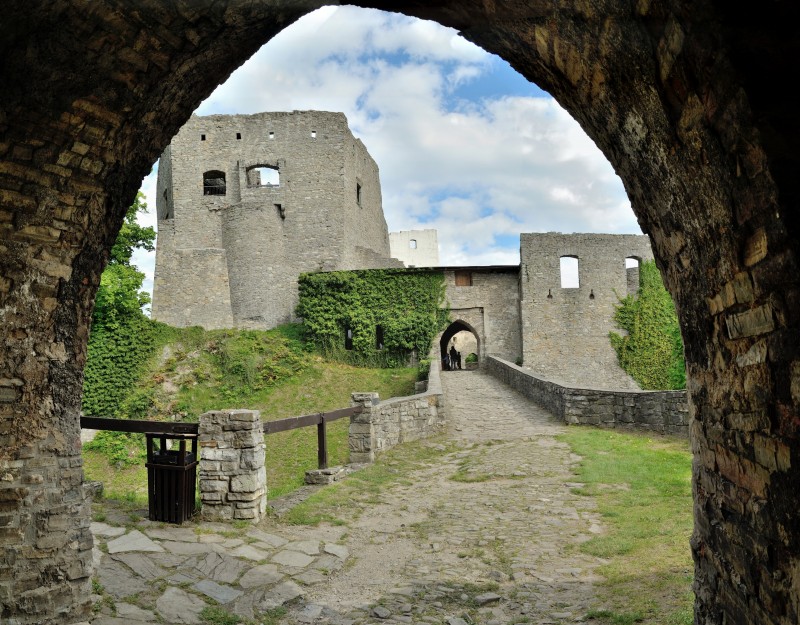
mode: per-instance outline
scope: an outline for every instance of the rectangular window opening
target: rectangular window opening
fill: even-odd
[[[312,130],[311,133],[311,138],[316,138],[317,134],[317,132],[316,130]]]
[[[346,325],[345,332],[345,346],[344,344],[346,350],[353,350],[353,333],[352,328]]]
[[[356,200],[358,205],[361,206],[362,194],[362,189],[361,184],[357,183],[356,186]]]
[[[269,134],[269,139],[271,140],[275,138],[275,133],[272,131],[270,131]]]
[[[455,287],[463,286],[465,287],[472,286],[472,273],[469,271],[455,271]]]
[[[236,139],[239,140],[241,139],[241,133],[237,132],[236,135]]]
[[[285,210],[281,204],[277,203],[273,205],[275,206],[277,212],[281,219],[285,220]]]
[[[201,134],[201,141],[205,141],[206,140],[206,136],[205,134]]]
[[[562,256],[560,259],[560,266],[561,288],[565,289],[578,288],[580,287],[579,275],[579,259],[575,256]]]

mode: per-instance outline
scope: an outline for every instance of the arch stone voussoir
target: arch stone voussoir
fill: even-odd
[[[702,624],[785,625],[800,622],[800,522],[797,515],[800,477],[800,291],[798,284],[799,117],[784,87],[796,80],[798,9],[791,3],[764,3],[754,6],[698,0],[574,2],[375,1],[362,5],[430,19],[455,28],[552,94],[600,147],[621,178],[678,310],[686,349],[694,467],[695,621]],[[4,8],[0,58],[4,82],[0,100],[0,382],[0,621],[23,625],[82,621],[88,612],[91,544],[88,507],[83,498],[79,436],[80,392],[93,299],[111,244],[143,177],[198,104],[267,40],[321,3],[303,0],[173,3],[144,0],[139,3],[18,2]]]

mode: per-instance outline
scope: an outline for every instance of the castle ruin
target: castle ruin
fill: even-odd
[[[159,163],[157,199],[158,229],[152,318],[176,326],[267,329],[295,320],[299,275],[304,272],[393,267],[434,267],[439,264],[436,230],[388,231],[382,208],[378,167],[361,141],[353,137],[343,113],[296,111],[247,115],[192,116],[165,150]],[[447,286],[447,300],[455,326],[482,362],[488,354],[519,362],[548,378],[576,385],[634,389],[639,386],[621,369],[607,334],[616,329],[612,318],[619,298],[638,287],[638,278],[631,277],[624,260],[652,259],[649,239],[640,235],[534,233],[520,235],[520,265],[484,267],[442,267]],[[577,285],[565,287],[561,279],[563,257],[574,261]],[[445,331],[448,341],[456,336]]]
[[[315,111],[298,111],[234,115],[191,116],[164,151],[158,165],[157,200],[158,232],[152,310],[152,318],[174,326],[200,325],[208,329],[233,327],[265,329],[294,320],[298,274],[307,271],[402,267],[402,262],[391,258],[388,231],[382,208],[378,167],[362,142],[353,136],[343,113]]]

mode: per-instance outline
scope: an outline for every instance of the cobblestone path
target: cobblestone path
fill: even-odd
[[[571,493],[575,457],[555,436],[564,429],[554,418],[481,371],[443,372],[449,429],[445,438],[427,443],[449,451],[388,489],[349,526],[291,527],[274,520],[251,529],[232,530],[230,526],[194,523],[180,527],[110,519],[93,525],[97,543],[98,578],[97,613],[91,625],[201,623],[200,610],[211,604],[260,624],[263,613],[280,606],[283,624],[372,625],[377,622],[464,625],[474,624],[501,625],[520,623],[562,624],[583,622],[593,595],[594,570],[602,561],[579,553],[576,545],[602,530],[591,499]]]

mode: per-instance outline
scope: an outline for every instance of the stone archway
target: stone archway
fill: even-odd
[[[696,611],[697,623],[789,624],[800,619],[800,525],[797,520],[800,474],[800,335],[797,210],[800,119],[782,88],[795,78],[797,8],[790,3],[764,3],[755,8],[707,0],[583,3],[562,0],[528,3],[497,3],[480,0],[425,2],[397,1],[362,4],[438,21],[499,56],[550,93],[579,121],[620,174],[678,310],[686,348],[694,452]],[[83,365],[94,294],[111,244],[143,176],[195,107],[259,46],[297,18],[324,3],[305,0],[231,1],[205,5],[142,1],[141,6],[116,0],[91,4],[60,0],[49,3],[17,3],[5,8],[0,59],[5,80],[0,99],[0,391],[0,541],[0,618],[22,624],[68,622],[85,614],[88,604],[91,538],[82,493],[78,419]]]
[[[463,320],[459,319],[452,322],[442,333],[439,340],[440,361],[444,362],[450,347],[454,347],[457,351],[461,352],[461,356],[462,368],[464,368],[464,361],[468,354],[453,343],[455,337],[463,333],[467,333],[474,338],[475,352],[478,357],[478,362],[480,362],[482,355],[482,341],[480,335],[470,324]]]

